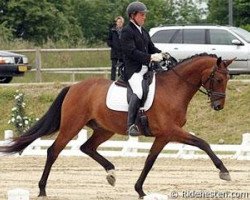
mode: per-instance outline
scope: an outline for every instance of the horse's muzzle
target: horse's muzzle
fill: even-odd
[[[225,107],[219,102],[221,101],[216,101],[214,102],[213,102],[211,106],[214,110],[218,111],[223,109]]]
[[[225,93],[217,92],[211,92],[210,94],[211,106],[214,110],[218,111],[223,109],[224,107],[224,100],[226,96]]]

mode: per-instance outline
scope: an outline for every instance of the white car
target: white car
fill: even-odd
[[[150,29],[150,35],[152,40],[156,47],[165,52],[170,53],[175,59],[180,60],[184,59],[193,55],[202,53],[215,54],[225,60],[230,59],[237,57],[235,61],[230,65],[229,69],[231,75],[242,74],[250,74],[250,32],[240,28],[229,26],[166,26],[162,27],[157,27]]]

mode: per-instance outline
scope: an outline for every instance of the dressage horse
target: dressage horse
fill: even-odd
[[[135,189],[141,198],[146,195],[143,190],[143,184],[157,157],[167,143],[171,142],[177,142],[195,146],[206,152],[218,169],[220,178],[228,181],[231,179],[227,169],[222,162],[211,149],[208,143],[184,130],[182,128],[186,122],[186,115],[188,106],[195,93],[203,86],[203,91],[209,98],[213,109],[218,111],[224,108],[226,86],[229,79],[229,72],[227,68],[234,59],[224,61],[215,55],[201,54],[193,56],[178,63],[168,71],[160,72],[156,74],[156,86],[155,97],[152,106],[146,113],[149,125],[152,135],[155,139],[150,150],[143,169],[135,185]],[[0,148],[0,152],[11,153],[20,152],[36,139],[43,136],[52,134],[59,130],[59,134],[53,144],[47,151],[47,158],[44,170],[41,178],[39,182],[39,196],[46,196],[46,186],[48,177],[52,166],[60,153],[72,138],[74,138],[83,127],[87,126],[93,129],[93,135],[79,148],[82,152],[88,155],[100,164],[107,172],[107,179],[109,184],[114,186],[116,180],[115,171],[115,166],[109,161],[97,152],[98,146],[112,137],[115,133],[119,134],[126,135],[126,126],[127,112],[114,111],[107,108],[105,101],[108,89],[112,82],[106,79],[88,79],[65,88],[61,91],[45,115],[32,127],[19,137],[13,139],[12,144]]]

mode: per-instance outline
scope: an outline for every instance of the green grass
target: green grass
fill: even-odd
[[[41,52],[42,69],[45,68],[78,68],[101,67],[111,67],[110,55],[110,51],[85,51],[81,52]],[[59,82],[72,81],[72,74],[68,73],[69,74],[42,72],[42,82]],[[36,77],[36,71],[29,71],[25,73],[25,76],[18,77],[14,77],[12,82],[17,83],[21,82],[22,83],[37,82]],[[35,69],[36,67],[36,63],[35,52],[17,52],[27,56],[29,60],[29,64]],[[92,77],[94,76],[105,77],[105,75],[81,74],[75,74],[75,81],[79,81],[83,79]]]
[[[191,102],[188,110],[187,123],[185,126],[186,130],[194,132],[198,136],[204,139],[210,143],[218,143],[220,139],[223,139],[225,144],[237,144],[241,143],[242,134],[250,131],[250,83],[234,82],[229,82],[225,107],[223,110],[218,112],[211,109],[206,96],[198,92]],[[41,117],[47,110],[61,89],[65,86],[59,82],[55,82],[54,84],[41,86],[33,85],[34,86],[26,85],[17,87],[11,86],[6,87],[0,86],[0,139],[3,139],[3,134],[4,130],[13,128],[8,122],[14,102],[14,94],[17,89],[25,94],[25,101],[27,104],[26,112],[33,117]],[[140,141],[151,141],[153,140],[141,136]],[[115,139],[120,139],[125,138],[122,136],[115,136]]]

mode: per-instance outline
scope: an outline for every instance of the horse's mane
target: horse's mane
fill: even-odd
[[[207,56],[215,58],[218,58],[216,54],[212,54],[203,53],[199,54],[196,54],[182,60],[178,62],[173,66],[176,67],[186,62],[195,58],[202,57],[203,56]]]

